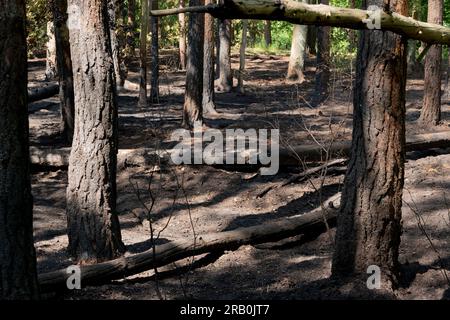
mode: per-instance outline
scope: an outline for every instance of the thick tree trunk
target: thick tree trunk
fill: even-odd
[[[365,274],[369,265],[377,265],[383,273],[383,280],[389,279],[394,285],[397,281],[398,271],[398,255],[401,231],[402,192],[404,180],[405,136],[405,98],[406,76],[406,39],[390,32],[374,31],[362,33],[358,55],[355,89],[352,151],[344,184],[341,207],[338,217],[338,225],[332,271],[334,276],[344,276],[352,274]],[[392,0],[390,9],[401,14],[407,14],[407,0]],[[370,0],[366,5],[377,5],[383,8],[383,0]]]
[[[74,137],[69,162],[67,197],[67,208],[69,251],[74,258],[86,262],[93,262],[107,260],[118,256],[124,249],[121,239],[120,227],[116,211],[116,179],[118,118],[114,74],[114,67],[111,48],[108,9],[104,2],[99,0],[69,0],[69,5],[76,5],[80,8],[79,27],[70,29],[70,35],[73,69],[77,71],[74,75],[75,103],[76,109]]]
[[[154,102],[159,103],[159,18],[151,16],[151,30],[152,34],[151,41],[151,85],[150,98],[152,103]],[[151,0],[152,10],[158,10],[158,0]]]
[[[247,43],[247,38],[248,20],[242,20],[243,25],[242,30],[242,34],[240,50],[240,60],[239,71],[238,84],[238,88],[240,93],[245,93],[244,84],[245,62],[245,58]]]
[[[203,82],[203,109],[204,113],[212,114],[216,114],[216,107],[214,101],[215,94],[214,93],[214,82],[215,78],[214,65],[214,47],[215,43],[214,30],[214,20],[212,16],[208,14],[205,14],[205,23],[204,46],[204,59]],[[205,3],[206,5],[212,3],[212,0],[206,0]]]
[[[140,63],[140,75],[139,98],[138,104],[141,108],[147,106],[147,41],[148,27],[149,5],[148,0],[141,0],[141,20],[140,43],[139,51]]]
[[[46,64],[45,77],[47,81],[54,80],[57,76],[57,64],[55,36],[55,30],[53,21],[49,21],[47,24],[47,35],[48,39],[46,45]]]
[[[188,44],[187,59],[186,82],[185,98],[183,112],[183,126],[192,129],[195,123],[201,123],[203,120],[202,108],[203,98],[203,71],[204,49],[204,31],[205,23],[204,14],[197,14],[195,13],[190,15],[188,27]],[[204,0],[189,0],[189,6],[201,5]]]
[[[36,267],[36,257],[33,243],[32,210],[33,202],[31,192],[29,161],[27,94],[27,60],[25,16],[25,2],[16,0],[2,0],[0,4],[0,147],[0,300],[11,299],[38,299],[38,289]]]
[[[296,81],[300,83],[304,82],[305,78],[303,73],[306,50],[306,42],[307,38],[308,26],[300,25],[294,25],[292,37],[291,51],[288,68],[287,77],[286,75],[287,80]]]
[[[330,27],[319,27],[317,35],[317,44],[318,42],[316,61],[316,72],[315,89],[313,103],[311,103],[315,106],[319,105],[327,99],[329,94],[330,68],[331,64],[330,57]],[[320,3],[325,5],[329,5],[329,0],[321,0]]]
[[[271,22],[270,20],[266,20],[264,24],[264,36],[265,44],[267,48],[271,46],[272,42],[271,26]]]
[[[57,60],[59,83],[59,91],[61,110],[61,131],[65,141],[71,143],[72,141],[74,130],[74,118],[75,106],[74,101],[73,78],[72,63],[69,36],[69,30],[67,26],[67,0],[51,0],[50,4],[52,11],[55,30],[56,49],[57,55]]]
[[[424,125],[437,125],[441,119],[441,73],[442,51],[442,45],[434,45],[429,48],[425,61],[424,97],[422,110],[419,122]],[[443,24],[443,0],[428,0],[428,23]]]
[[[179,51],[180,69],[185,71],[186,67],[186,16],[183,12],[178,15],[179,25]],[[185,5],[185,0],[179,0],[179,7],[184,9]]]
[[[220,66],[219,69],[218,90],[222,92],[227,92],[231,91],[233,84],[233,79],[231,67],[231,20],[219,20],[219,39],[220,43],[219,54],[219,62]]]

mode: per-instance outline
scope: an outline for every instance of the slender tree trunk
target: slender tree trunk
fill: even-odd
[[[204,59],[203,82],[203,109],[204,113],[214,114],[218,112],[216,112],[216,107],[214,101],[215,94],[214,93],[214,82],[215,78],[214,67],[214,20],[212,16],[208,14],[205,14],[205,22],[204,45]],[[207,5],[213,2],[210,0],[206,0],[205,3]]]
[[[159,103],[159,21],[158,17],[153,17],[152,15],[151,20],[152,41],[151,50],[151,88],[150,97],[151,101]],[[152,10],[157,10],[159,6],[158,5],[158,0],[151,0],[152,6]]]
[[[192,129],[195,123],[201,123],[203,120],[202,110],[203,82],[203,71],[204,49],[204,28],[205,24],[204,14],[191,13],[189,17],[188,32],[187,64],[186,75],[186,87],[183,114],[183,126]],[[189,6],[193,6],[202,5],[204,0],[189,0]]]
[[[57,65],[55,35],[55,30],[54,25],[52,20],[47,23],[47,35],[48,39],[46,45],[46,65],[45,76],[46,80],[54,80],[57,76]]]
[[[215,79],[218,79],[220,76],[220,21],[216,19],[215,22],[215,49],[216,47],[215,56],[215,67],[216,65],[215,74]]]
[[[243,25],[242,28],[242,34],[240,50],[240,60],[239,73],[238,84],[239,92],[243,93],[245,92],[244,85],[244,78],[243,78],[245,71],[245,58],[247,43],[247,38],[248,20],[242,20]]]
[[[272,43],[271,26],[271,22],[270,20],[266,20],[264,26],[264,34],[265,44],[268,49]]]
[[[179,23],[179,51],[180,69],[185,71],[186,67],[186,16],[183,12],[178,15]],[[179,0],[179,7],[184,9],[185,5],[185,0]]]
[[[138,103],[139,107],[147,107],[147,45],[148,23],[149,11],[148,0],[141,0],[141,20],[140,43],[139,53],[140,55],[140,80],[139,95],[139,99]]]
[[[308,27],[304,25],[294,25],[292,40],[291,51],[287,75],[287,80],[297,81],[301,84],[305,79],[303,74],[306,51],[306,43],[307,37]]]
[[[438,125],[441,119],[441,73],[442,51],[442,45],[434,45],[429,49],[425,59],[424,97],[422,110],[419,121],[424,125]],[[443,0],[428,0],[428,22],[438,24],[443,24]]]
[[[312,104],[317,106],[323,102],[328,98],[329,92],[330,70],[330,27],[319,27],[318,30],[317,37],[318,47],[316,61],[316,77],[314,98]],[[329,5],[329,0],[321,0],[320,3],[325,5]]]
[[[119,57],[119,46],[116,33],[117,28],[116,17],[116,5],[115,0],[108,0],[108,7],[110,34],[110,40],[111,44],[114,67],[115,81],[118,88],[123,87],[125,79],[122,74]]]
[[[233,84],[233,79],[231,67],[231,20],[219,20],[219,38],[220,42],[219,55],[219,62],[220,66],[219,69],[218,90],[223,92],[227,92],[231,91]]]
[[[70,28],[70,37],[73,67],[74,73],[74,81],[76,113],[74,137],[69,160],[67,198],[67,209],[69,248],[70,254],[77,260],[85,262],[96,262],[114,258],[124,251],[116,208],[116,174],[118,142],[118,119],[114,73],[114,67],[110,37],[108,8],[104,1],[96,0],[69,0],[69,6],[78,6],[80,10],[79,28]]]
[[[61,110],[61,131],[65,141],[71,143],[72,141],[74,130],[74,118],[75,106],[74,99],[73,78],[72,63],[69,36],[69,30],[67,26],[67,0],[51,0],[50,2],[54,21],[57,59],[58,72],[60,93],[59,91]]]
[[[127,69],[130,65],[135,53],[135,49],[136,45],[135,36],[137,26],[136,21],[136,0],[128,0],[127,16],[126,41],[124,53],[124,62]]]
[[[17,0],[2,0],[0,4],[0,148],[0,300],[11,299],[38,299],[38,288],[36,266],[36,257],[33,242],[33,218],[32,211],[33,203],[31,191],[29,160],[27,89],[27,58],[25,16],[25,2]]]
[[[337,223],[336,245],[332,270],[334,276],[343,276],[355,274],[366,274],[369,265],[377,265],[382,270],[382,279],[388,279],[395,285],[398,274],[398,255],[401,231],[402,192],[404,179],[405,137],[405,99],[406,77],[406,39],[391,32],[377,31],[362,31],[358,54],[356,84],[355,84],[352,150],[341,199],[341,207]],[[390,6],[391,10],[401,14],[408,13],[407,0],[392,0]],[[383,0],[369,0],[366,5],[377,5],[383,8]]]
[[[317,45],[317,33],[318,27],[313,25],[309,25],[308,27],[307,36],[307,49],[309,54],[314,55],[317,53],[316,47]],[[308,0],[306,1],[310,4],[315,4],[318,2],[315,0]]]

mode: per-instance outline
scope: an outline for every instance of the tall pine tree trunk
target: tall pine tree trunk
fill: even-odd
[[[178,15],[179,23],[179,51],[180,69],[185,71],[186,67],[186,16],[183,12]],[[185,5],[185,0],[179,0],[179,7],[184,9]]]
[[[358,53],[356,83],[355,83],[352,150],[341,199],[341,205],[337,223],[336,243],[332,271],[334,276],[345,276],[355,274],[366,274],[369,265],[377,265],[382,271],[382,279],[388,279],[395,285],[398,274],[398,258],[401,230],[402,191],[404,180],[405,140],[405,99],[406,77],[406,39],[391,32],[377,31],[362,31]],[[407,14],[407,0],[391,0],[390,9],[400,14]],[[383,8],[383,0],[369,0],[366,5],[377,5]]]
[[[189,17],[188,32],[187,66],[186,73],[186,81],[185,98],[183,112],[183,126],[192,129],[195,123],[200,123],[203,121],[202,108],[203,82],[203,71],[204,49],[204,14],[191,13]],[[189,0],[189,6],[197,6],[203,4],[203,0]]]
[[[28,124],[27,91],[27,58],[25,16],[25,2],[17,0],[1,0],[0,5],[0,169],[0,300],[11,299],[38,299],[38,288],[36,268],[36,258],[33,240],[33,217],[32,210],[33,204],[31,189],[29,161]]]
[[[240,93],[244,93],[245,92],[244,85],[245,61],[246,56],[247,38],[248,20],[242,20],[242,33],[240,51],[240,60],[239,71],[238,84],[238,88]]]
[[[233,79],[231,67],[231,20],[219,20],[219,39],[220,43],[219,50],[219,62],[220,66],[219,69],[218,90],[222,92],[227,92],[231,91],[233,84]]]
[[[266,20],[264,24],[264,35],[265,45],[268,49],[272,43],[271,25],[271,21],[270,20]]]
[[[137,26],[136,23],[136,0],[128,0],[127,5],[128,3],[127,10],[127,18],[126,37],[126,41],[124,53],[124,61],[126,68],[128,68],[134,56],[135,52],[136,43],[135,38],[135,34]]]
[[[69,0],[69,5],[80,7],[79,28],[70,28],[70,36],[72,59],[74,74],[75,104],[75,131],[69,161],[67,197],[67,208],[69,252],[75,259],[85,262],[96,262],[114,258],[124,251],[116,208],[116,174],[118,142],[118,113],[117,109],[114,67],[110,37],[108,8],[105,0]]]
[[[304,25],[294,25],[292,39],[291,52],[289,62],[287,76],[286,75],[287,80],[297,81],[301,83],[305,80],[303,71],[306,51],[306,43],[307,37],[308,27]]]
[[[119,50],[119,45],[116,32],[117,30],[117,18],[116,14],[117,8],[117,4],[115,0],[108,0],[108,9],[110,29],[110,40],[111,44],[113,61],[114,65],[115,80],[117,87],[121,88],[124,84],[125,78],[124,73],[121,67],[121,64]]]
[[[61,130],[63,137],[67,142],[71,143],[72,141],[74,130],[74,118],[75,106],[74,101],[73,78],[72,63],[69,38],[69,30],[67,26],[67,0],[51,0],[50,3],[54,21],[57,59],[59,84],[60,88],[61,122]]]
[[[151,85],[150,97],[151,101],[159,103],[159,21],[158,17],[151,16],[151,30],[152,34],[151,41]],[[158,0],[151,0],[152,6],[152,10],[158,10]]]
[[[141,0],[141,20],[140,43],[139,51],[140,63],[140,75],[139,98],[138,104],[141,108],[147,106],[147,39],[148,29],[149,5],[148,0]]]
[[[55,36],[55,29],[53,21],[49,21],[47,24],[47,35],[48,39],[46,45],[46,63],[45,78],[49,81],[54,80],[57,76],[57,64]]]
[[[214,44],[215,46],[214,37],[214,21],[213,17],[209,14],[205,14],[204,53],[204,59],[203,82],[203,109],[204,113],[214,114],[218,112],[216,112],[216,107],[214,101],[214,82],[215,78],[214,65]],[[206,0],[205,5],[211,4],[213,0]]]
[[[422,110],[419,121],[424,125],[437,125],[441,119],[441,73],[442,51],[442,45],[434,45],[429,49],[425,59],[424,97]],[[443,0],[428,0],[428,22],[438,24],[443,24]]]
[[[312,104],[316,106],[320,104],[328,98],[329,91],[330,71],[330,27],[319,27],[317,34],[317,42],[318,44],[316,62],[316,74],[314,99]],[[321,0],[320,3],[325,5],[329,5],[329,0]]]

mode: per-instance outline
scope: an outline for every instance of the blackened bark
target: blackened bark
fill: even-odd
[[[113,258],[125,250],[121,238],[119,221],[116,212],[116,179],[118,115],[117,110],[114,67],[110,37],[109,20],[107,1],[97,0],[69,0],[69,5],[77,5],[80,9],[79,28],[70,28],[70,39],[73,65],[76,112],[74,137],[69,161],[67,199],[67,208],[69,252],[75,259],[85,262],[96,262]]]
[[[27,55],[25,29],[25,2],[18,0],[2,0],[0,4],[0,300],[11,299],[38,299],[38,288],[36,268],[36,257],[33,243],[32,210],[33,203],[31,192],[29,161],[27,92]]]
[[[406,76],[406,39],[391,32],[373,31],[362,31],[357,63],[357,74],[355,84],[352,151],[341,199],[341,206],[337,223],[336,243],[332,271],[334,276],[344,276],[354,274],[365,274],[369,265],[377,265],[381,270],[385,279],[396,285],[398,273],[398,255],[401,231],[402,191],[404,180],[405,136],[405,98]],[[407,14],[407,0],[392,0],[390,9],[401,14]],[[383,6],[383,0],[369,0],[366,5]]]
[[[312,105],[316,106],[325,101],[328,97],[329,92],[330,70],[330,27],[319,27],[317,33],[317,40],[318,48],[317,46],[316,66],[316,70],[315,91]],[[325,5],[329,5],[329,0],[321,0],[320,3]]]
[[[147,106],[147,39],[148,29],[149,5],[148,0],[141,0],[141,20],[140,43],[139,53],[140,61],[140,75],[139,98],[138,104],[141,108]]]
[[[155,102],[159,103],[159,21],[158,17],[151,16],[151,33],[152,31],[151,44],[151,87],[150,96],[151,102]],[[151,0],[152,6],[152,10],[158,10],[158,0]]]
[[[272,43],[271,25],[271,21],[270,20],[266,20],[264,24],[264,35],[265,45],[268,49]]]
[[[419,121],[424,125],[437,125],[441,119],[441,73],[442,51],[442,45],[433,45],[429,49],[425,59],[424,93],[423,107]],[[443,0],[428,0],[428,22],[438,24],[443,24]]]
[[[183,12],[178,15],[179,23],[179,51],[180,69],[185,71],[186,67],[186,16]],[[184,9],[185,5],[185,0],[180,0],[179,3],[179,7]]]
[[[204,14],[190,14],[189,18],[188,31],[187,65],[186,74],[186,83],[185,98],[183,112],[183,127],[192,128],[196,122],[201,123],[203,119],[202,110],[203,80],[204,41]],[[203,0],[189,0],[189,6],[203,5]]]
[[[227,92],[231,91],[233,84],[233,79],[231,67],[231,20],[219,20],[219,38],[220,42],[219,55],[219,62],[220,66],[219,69],[218,90],[223,92]]]
[[[51,0],[50,3],[52,11],[55,29],[55,33],[57,60],[59,84],[59,91],[61,110],[61,130],[63,138],[66,142],[71,143],[72,141],[74,129],[74,101],[73,80],[72,63],[69,38],[69,30],[67,26],[67,21],[68,17],[67,12],[67,0]]]
[[[214,65],[214,21],[213,17],[209,14],[205,14],[205,24],[204,47],[204,59],[203,82],[203,112],[212,114],[216,113],[216,107],[214,101],[214,82],[215,78]],[[205,5],[212,3],[212,0],[206,0]]]

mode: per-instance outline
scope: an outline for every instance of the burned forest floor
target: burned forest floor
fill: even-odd
[[[368,290],[363,282],[339,285],[330,280],[335,228],[303,244],[296,236],[276,243],[243,246],[236,250],[209,254],[182,260],[158,269],[156,277],[154,269],[100,286],[93,286],[49,297],[59,299],[274,299],[344,299],[348,298],[395,299],[450,299],[450,288],[446,276],[450,269],[450,149],[434,149],[407,153],[403,214],[403,230],[400,254],[402,269],[402,282],[398,290]],[[117,174],[117,209],[128,256],[152,248],[150,227],[147,217],[151,217],[155,244],[161,244],[176,240],[189,240],[198,235],[256,225],[309,212],[320,205],[320,199],[328,198],[341,190],[344,177],[343,170],[324,176],[312,176],[308,180],[273,189],[261,195],[267,187],[287,180],[291,175],[318,164],[310,163],[295,167],[281,166],[278,175],[262,177],[255,168],[223,167],[200,165],[175,166],[151,159],[140,164],[119,166]],[[333,70],[330,96],[322,105],[313,108],[309,103],[314,87],[314,59],[309,57],[306,69],[306,81],[301,84],[284,81],[289,57],[256,53],[247,55],[247,69],[245,73],[245,92],[216,93],[217,115],[205,116],[205,126],[218,129],[279,128],[281,145],[311,145],[351,139],[352,121],[352,70]],[[138,108],[138,62],[131,66],[125,88],[119,91],[119,148],[164,150],[173,146],[169,135],[181,125],[185,73],[172,68],[174,59],[171,51],[161,53],[160,99],[149,103],[148,108]],[[34,231],[39,273],[46,272],[69,266],[72,262],[66,252],[68,241],[66,233],[65,202],[68,171],[64,168],[33,168],[32,187],[34,199]],[[59,135],[60,114],[58,96],[30,104],[30,140],[33,147],[64,147]],[[444,92],[442,109],[443,123],[435,128],[422,128],[417,125],[423,98],[423,82],[421,78],[410,77],[407,84],[407,136],[450,130],[450,92]],[[29,86],[44,85],[45,61],[32,59],[29,63]],[[237,71],[239,58],[233,54],[233,69]]]

